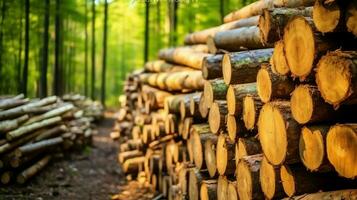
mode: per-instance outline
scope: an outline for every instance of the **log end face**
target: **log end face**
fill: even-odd
[[[201,142],[199,134],[196,132],[191,132],[191,136],[193,141],[193,154],[194,162],[197,168],[200,169],[201,169],[203,162],[203,158],[202,151],[203,151]]]
[[[231,66],[230,55],[228,54],[224,54],[222,62],[222,72],[224,80],[224,81],[227,85],[230,84],[231,80],[232,72]]]
[[[224,176],[219,176],[217,184],[217,199],[223,200],[227,200],[228,196],[227,197],[228,182],[227,178]]]
[[[273,72],[275,72],[282,75],[287,75],[290,71],[289,67],[287,63],[284,51],[284,42],[285,41],[281,40],[277,42],[276,41],[273,54],[271,58],[270,63],[272,67]]]
[[[272,90],[272,85],[269,73],[266,68],[263,68],[259,70],[257,76],[257,91],[260,98],[262,102],[266,103],[270,101]]]
[[[235,184],[231,183],[228,184],[227,194],[228,200],[238,200],[238,196]]]
[[[226,147],[226,137],[222,134],[220,134],[218,138],[216,149],[216,158],[217,170],[220,175],[224,175],[224,174],[226,170],[228,159],[227,157],[228,155]]]
[[[313,9],[313,15],[312,15],[314,23],[316,27],[319,31],[323,33],[332,32],[335,30],[340,20],[341,14],[341,12],[339,7],[335,2],[328,5],[324,5],[319,1],[315,1],[315,3]]]
[[[205,161],[210,177],[214,177],[215,176],[217,171],[216,158],[215,145],[212,140],[207,140],[205,143],[205,149],[204,147],[205,153]]]
[[[220,128],[221,120],[222,120],[221,117],[219,107],[219,106],[216,102],[214,103],[213,103],[210,109],[209,113],[208,120],[210,126],[211,132],[217,134]]]
[[[245,126],[247,129],[248,130],[253,130],[255,126],[256,113],[255,102],[252,96],[246,96],[243,101],[243,119]]]
[[[323,136],[319,130],[311,130],[307,127],[303,127],[302,129],[300,138],[299,143],[299,152],[301,160],[306,167],[310,170],[312,171],[319,170],[317,169],[322,165],[325,154],[324,149],[325,149]]]
[[[199,200],[199,194],[198,181],[197,179],[195,170],[190,170],[189,175],[189,199],[195,200]]]
[[[203,94],[206,102],[206,106],[209,108],[211,107],[214,101],[213,93],[213,89],[211,83],[209,81],[205,81]]]
[[[265,157],[264,157],[261,164],[260,171],[260,178],[261,188],[264,194],[267,199],[273,199],[275,194],[276,188],[275,183],[277,182],[276,179],[275,170],[273,166],[269,163]]]
[[[347,20],[346,24],[348,31],[352,33],[356,36],[357,36],[357,5],[351,1],[349,8],[348,6],[347,15]]]
[[[253,190],[252,187],[252,178],[251,173],[248,166],[247,165],[244,161],[239,161],[236,171],[237,175],[237,184],[239,199],[243,200],[247,200],[252,199],[253,195],[252,194]]]
[[[200,190],[200,194],[201,200],[210,200],[209,196],[208,191],[207,185],[204,183],[202,183]]]
[[[280,175],[284,191],[289,197],[292,197],[295,193],[296,192],[295,187],[295,182],[294,177],[289,167],[285,165],[283,165],[280,169]]]
[[[344,177],[354,179],[357,175],[357,153],[356,155],[357,149],[357,138],[356,125],[335,125],[329,130],[326,141],[327,149],[327,155],[329,160],[339,174]]]
[[[314,107],[312,98],[311,96],[309,87],[305,85],[299,85],[293,92],[291,98],[291,111],[294,118],[298,123],[303,124],[309,122],[312,116]]]
[[[231,86],[229,86],[227,90],[226,98],[227,102],[227,106],[228,114],[233,115],[235,115],[236,109],[236,104],[234,88]]]

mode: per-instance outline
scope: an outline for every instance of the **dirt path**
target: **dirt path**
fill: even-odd
[[[93,147],[87,148],[81,152],[71,154],[63,158],[58,158],[52,162],[43,172],[33,179],[25,186],[0,187],[0,199],[9,199],[24,200],[26,199],[45,200],[49,199],[54,200],[104,200],[110,199],[112,195],[117,194],[125,183],[125,178],[116,160],[117,150],[117,144],[110,139],[109,135],[110,131],[113,126],[114,120],[109,114],[105,119],[98,124],[99,134],[93,137]]]

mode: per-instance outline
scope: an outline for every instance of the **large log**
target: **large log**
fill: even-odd
[[[291,18],[298,15],[300,16],[311,17],[312,13],[312,9],[311,7],[303,8],[280,8],[268,9],[264,10],[259,20],[259,27],[261,34],[261,41],[262,41],[267,44],[271,43],[271,44],[276,42],[282,38],[284,28],[288,22]]]
[[[299,137],[301,133],[299,124],[294,120],[291,114],[290,109],[290,103],[286,101],[276,101],[265,104],[261,110],[258,121],[258,132],[259,138],[264,154],[270,163],[274,165],[279,165],[283,163],[293,163],[299,161],[299,152],[298,147]]]
[[[342,27],[345,26],[345,22],[343,16],[342,11],[336,1],[329,4],[324,4],[322,0],[316,0],[314,5],[313,8],[313,20],[317,30],[323,33],[333,32],[336,31]]]
[[[210,177],[214,177],[217,173],[216,154],[216,146],[218,138],[218,136],[213,136],[213,137],[207,140],[204,145],[204,151],[205,158],[204,156],[206,166]]]
[[[207,107],[210,108],[215,100],[224,100],[226,97],[226,95],[228,87],[222,78],[218,78],[216,79],[210,80],[205,82],[204,86],[204,90],[203,93],[206,104]]]
[[[256,154],[258,155],[249,156],[245,157],[239,161],[236,171],[237,177],[237,187],[238,191],[239,199],[243,200],[256,199],[264,199],[264,196],[261,190],[260,184],[259,181],[259,172],[263,156],[260,154]]]
[[[216,200],[217,198],[217,180],[204,180],[203,182],[202,180],[200,191],[200,196],[202,200]]]
[[[346,190],[340,190],[334,191],[320,192],[309,194],[304,194],[299,196],[295,196],[282,199],[284,200],[306,200],[325,199],[350,199],[348,200],[356,199],[357,197],[357,189],[348,189]]]
[[[18,157],[20,157],[40,151],[59,145],[64,141],[62,137],[57,137],[53,138],[44,140],[38,142],[25,145],[20,147],[15,151],[15,155]]]
[[[234,21],[220,25],[221,26],[214,27],[200,31],[189,34],[185,36],[185,44],[206,44],[209,37],[214,37],[218,32],[223,31],[235,29],[243,27],[252,26],[257,25],[258,23],[259,16],[254,16],[248,18]]]
[[[17,128],[23,123],[29,119],[29,115],[24,115],[17,118],[9,120],[1,121],[0,124],[0,132],[2,132],[2,133],[10,131]]]
[[[278,73],[273,72],[273,71],[269,65],[262,65],[262,66],[257,75],[257,91],[260,98],[262,102],[266,103],[270,101],[270,100],[279,99],[287,99],[289,98],[292,91],[294,90],[295,86],[294,82],[287,76],[278,74]],[[274,54],[276,53],[274,50]]]
[[[202,74],[204,79],[208,80],[222,77],[223,76],[222,71],[222,63],[223,55],[219,54],[217,55],[208,56],[203,60],[202,69]]]
[[[345,125],[338,125],[332,126],[328,133],[327,137],[326,142],[327,155],[329,160],[339,174],[344,177],[354,179],[357,175],[357,168],[354,166],[357,166],[357,156],[356,152],[357,148],[357,124],[347,124]]]
[[[186,71],[190,71],[195,69],[192,68],[179,65],[176,65],[168,63],[163,60],[158,60],[156,61],[152,61],[145,63],[144,67],[146,71],[151,72],[173,72]]]
[[[226,127],[225,123],[226,124],[225,120],[227,112],[227,105],[226,101],[222,100],[218,100],[220,101],[215,101],[212,105],[209,112],[208,122],[210,126],[212,133],[217,134],[220,132],[218,131],[224,130]]]
[[[196,45],[198,46],[182,47],[164,49],[160,50],[159,54],[159,58],[165,60],[165,61],[178,64],[183,65],[197,69],[201,69],[203,59],[207,56],[209,56],[207,48],[205,45]]]
[[[216,52],[215,49],[220,49],[232,52],[237,51],[239,51],[245,49],[261,49],[273,46],[270,44],[264,44],[261,40],[261,36],[259,28],[256,26],[252,26],[250,27],[244,27],[232,30],[225,31],[219,32],[214,36],[213,41],[214,45],[213,50],[209,50],[212,52]]]
[[[228,175],[233,175],[235,171],[235,163],[234,159],[235,155],[235,143],[228,140],[228,138],[223,134],[219,134],[216,149],[216,157],[217,161],[216,162],[217,166],[217,170],[220,175],[225,175],[230,176]]]
[[[247,84],[242,84],[230,85],[227,91],[226,98],[227,102],[228,114],[233,115],[239,116],[242,114],[243,110],[243,101],[244,97],[249,96],[257,96],[257,84],[255,83],[245,83]]]
[[[355,1],[351,1],[348,6],[347,9],[346,25],[348,29],[348,31],[352,33],[356,36],[357,36],[357,27],[356,23],[357,19],[357,3]]]
[[[222,65],[223,77],[226,84],[237,84],[255,82],[257,74],[261,64],[269,61],[271,56],[274,50],[270,48],[268,49],[263,49],[257,50],[247,51],[225,54],[223,58]]]
[[[258,121],[259,112],[262,106],[262,103],[257,95],[253,96],[249,95],[243,98],[243,112],[242,116],[244,123],[246,129],[250,131],[257,130],[256,122]]]
[[[42,169],[48,164],[51,158],[51,157],[49,154],[38,161],[33,165],[23,171],[18,175],[17,174],[17,179],[16,179],[18,183],[23,184],[29,179],[39,172]]]
[[[327,133],[330,127],[328,125],[322,126],[314,125],[316,126],[304,126],[301,131],[301,134],[299,142],[299,150],[300,158],[302,162],[308,170],[322,172],[326,171],[330,171],[332,168],[328,161],[327,157],[326,146],[326,139]]]
[[[268,160],[264,157],[261,163],[260,170],[260,179],[261,187],[266,199],[280,199],[285,196],[285,195],[280,177],[280,168],[272,165],[268,162]]]
[[[357,104],[357,81],[356,77],[357,57],[357,52],[353,51],[354,52],[345,51],[347,52],[339,51],[335,51],[327,54],[321,58],[317,66],[316,78],[316,82],[318,86],[320,92],[325,101],[334,106],[337,107],[341,104]],[[330,81],[332,77],[334,81]]]

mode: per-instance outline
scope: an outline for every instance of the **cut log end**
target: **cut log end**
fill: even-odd
[[[227,149],[226,146],[226,137],[222,134],[221,133],[218,137],[218,139],[216,149],[217,149],[216,153],[216,157],[217,161],[216,162],[217,166],[217,170],[219,174],[223,175],[225,173],[228,161],[227,159],[228,155]]]
[[[291,111],[293,116],[295,120],[301,124],[304,124],[310,121],[311,117],[312,117],[314,108],[313,101],[310,91],[309,87],[305,85],[300,85],[293,91],[291,99]]]
[[[271,58],[270,63],[274,72],[275,72],[282,75],[287,75],[290,71],[289,67],[286,60],[284,49],[284,42],[285,41],[281,40],[277,42],[276,41],[273,54]]]
[[[236,105],[235,92],[233,87],[231,86],[229,86],[227,92],[226,96],[227,104],[228,114],[233,115],[235,114],[236,110]]]
[[[227,193],[228,200],[238,200],[238,196],[235,184],[234,183],[236,182],[231,182],[228,184]]]
[[[228,196],[227,198],[228,192],[227,194],[228,185],[228,181],[226,177],[224,176],[219,176],[217,186],[217,199],[227,200]]]
[[[243,118],[244,124],[248,131],[254,129],[255,125],[256,113],[255,102],[253,98],[254,97],[248,96],[244,98],[243,103]]]
[[[347,20],[346,25],[348,29],[348,31],[352,33],[356,36],[357,36],[357,6],[356,2],[352,1],[351,0],[349,7],[348,5],[347,14]]]
[[[219,130],[220,129],[221,121],[225,119],[221,119],[221,116],[219,107],[218,103],[214,102],[211,107],[209,112],[209,116],[208,120],[210,127],[211,131],[216,134]]]
[[[236,120],[234,115],[227,115],[227,130],[229,138],[231,141],[235,141],[237,130],[237,125]]]
[[[339,23],[341,15],[341,11],[339,7],[336,2],[326,5],[324,5],[320,0],[316,0],[313,9],[313,20],[316,27],[319,31],[323,33],[332,32],[335,30]]]
[[[357,177],[357,168],[351,166],[357,166],[357,125],[336,125],[331,128],[328,133],[326,141],[327,149],[327,155],[329,160],[339,174],[344,177],[353,179],[353,178]]]
[[[280,175],[284,191],[289,197],[292,197],[295,193],[296,192],[295,185],[295,180],[293,175],[289,167],[285,165],[283,165],[280,169]]]
[[[265,103],[270,101],[272,92],[272,85],[268,70],[264,68],[263,68],[261,69],[260,69],[257,75],[257,91],[260,98],[262,102],[266,102]]]
[[[229,54],[225,54],[223,57],[222,64],[222,68],[223,76],[224,80],[227,85],[230,84],[231,80],[232,73],[230,57]]]
[[[214,39],[212,36],[209,36],[207,39],[206,46],[207,44],[208,49],[211,54],[215,54],[219,51],[218,50],[215,44]]]
[[[290,21],[285,28],[283,37],[284,43],[284,50],[287,63],[293,76],[296,76],[303,80],[305,78],[309,75],[313,67],[313,63],[315,56],[315,44],[314,33],[310,25],[303,16],[297,16]]]
[[[307,127],[303,127],[302,129],[300,138],[299,143],[299,152],[301,160],[306,167],[310,170],[314,171],[318,169],[321,165],[323,162],[325,156],[325,152],[324,141],[321,131],[317,129],[316,130],[312,130]]]
[[[213,90],[211,83],[209,81],[205,81],[204,88],[204,92],[203,94],[206,102],[206,106],[209,108],[211,107],[214,101],[214,97]]]
[[[217,199],[217,181],[215,180],[204,180],[201,185],[200,194],[201,200],[212,200]]]
[[[267,199],[273,199],[275,194],[276,188],[276,179],[277,179],[274,167],[270,164],[266,158],[263,158],[260,169],[260,181],[262,190],[264,194]]]
[[[239,199],[246,200],[253,199],[252,190],[253,181],[252,178],[250,169],[244,161],[240,161],[237,166],[237,171],[236,169],[237,177],[237,185],[239,197]]]

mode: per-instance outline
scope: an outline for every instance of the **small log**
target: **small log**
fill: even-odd
[[[59,125],[47,130],[45,130],[39,135],[35,138],[35,141],[39,141],[50,138],[54,137],[61,133],[63,133],[69,130],[68,129],[65,125]]]
[[[30,141],[40,134],[41,134],[42,130],[40,130],[33,133],[26,135],[25,136],[20,138],[16,140],[11,142],[7,142],[4,144],[0,146],[0,154],[4,153],[13,149],[21,145]]]
[[[200,113],[202,118],[207,118],[208,114],[209,114],[209,110],[210,110],[206,104],[206,102],[203,94],[203,92],[199,101],[199,107],[198,105],[199,113]]]
[[[139,150],[131,150],[133,151],[128,151],[119,153],[118,155],[118,159],[119,163],[124,163],[124,161],[125,161],[132,158],[142,156],[143,154],[143,152]]]
[[[276,42],[274,47],[274,51],[270,60],[272,71],[280,75],[286,76],[290,71],[289,67],[286,60],[284,48],[284,41],[282,40],[280,40]]]
[[[166,134],[172,134],[176,132],[177,128],[177,120],[178,120],[176,115],[172,114],[168,114],[170,115],[167,115],[167,117],[165,121],[165,130]]]
[[[202,94],[203,93],[198,92],[196,93],[194,94],[196,95],[191,96],[190,99],[190,112],[191,116],[196,117],[201,117],[201,115],[199,111],[199,104]]]
[[[320,192],[309,194],[304,194],[300,196],[295,196],[282,199],[284,200],[306,200],[325,199],[353,199],[357,198],[357,189],[349,189],[347,190],[341,190],[324,192]]]
[[[316,126],[304,126],[301,131],[301,134],[299,142],[299,150],[300,158],[302,162],[308,170],[315,171],[324,172],[332,170],[332,166],[328,162],[326,150],[326,139],[327,133],[330,127],[331,126],[327,126],[319,125],[320,126],[314,125]]]
[[[194,70],[194,69],[187,67],[179,65],[176,65],[168,63],[163,60],[158,60],[154,61],[150,61],[146,63],[145,63],[144,67],[146,71],[151,72],[157,72],[155,73],[164,72],[174,72],[185,71],[189,71]]]
[[[125,160],[125,161],[122,166],[124,173],[129,174],[138,174],[138,173],[143,167],[145,160],[145,156],[139,156],[141,157],[136,157]]]
[[[0,102],[0,110],[5,110],[20,106],[25,104],[29,102],[29,99],[17,99],[12,98],[8,99],[2,100]]]
[[[245,128],[243,120],[240,119],[240,117],[237,117],[233,115],[229,115],[229,113],[226,117],[226,126],[228,134],[230,141],[234,142],[237,138],[244,137],[251,135],[251,132],[247,131],[247,129]]]
[[[299,161],[299,154],[298,145],[299,139],[301,132],[299,124],[293,119],[290,109],[290,102],[286,101],[276,101],[265,104],[261,109],[258,121],[258,132],[259,138],[264,154],[270,163],[274,165],[278,165],[284,163],[293,163]]]
[[[266,103],[270,101],[270,100],[279,99],[286,99],[290,98],[290,96],[291,92],[295,89],[295,85],[293,81],[287,76],[281,75],[277,73],[273,72],[273,71],[269,65],[262,65],[262,67],[259,71],[257,75],[257,92],[262,102]],[[274,54],[276,53],[274,50]]]
[[[217,161],[216,162],[217,166],[217,170],[220,175],[230,175],[234,174],[235,170],[235,160],[234,162],[235,154],[235,143],[229,141],[227,137],[223,134],[219,134],[216,149],[216,157]]]
[[[239,199],[243,200],[254,199],[264,199],[264,196],[261,190],[260,184],[259,181],[259,172],[263,156],[260,154],[256,154],[258,155],[249,156],[245,157],[239,161],[236,171],[237,177],[237,187],[238,191]]]
[[[314,23],[318,31],[322,32],[323,33],[333,32],[341,29],[342,26],[345,26],[345,24],[341,10],[337,2],[333,2],[329,4],[325,4],[320,0],[316,0],[314,5],[313,8],[313,15],[312,15]]]
[[[41,151],[58,145],[64,142],[62,137],[56,137],[54,138],[43,140],[38,142],[25,145],[20,147],[15,151],[15,155],[18,157],[21,157],[29,154],[33,154],[35,152]]]
[[[185,139],[186,139],[190,136],[191,130],[191,128],[193,124],[193,118],[185,118],[183,122],[182,134],[182,138]]]
[[[204,151],[205,153],[204,146],[205,142],[213,137],[215,137],[215,135],[211,133],[210,128],[208,124],[193,124],[190,133],[191,140],[192,138],[193,155],[193,159],[196,167],[199,169],[205,168],[204,159]]]
[[[220,176],[218,177],[217,186],[217,199],[227,199],[228,197],[228,184],[229,184],[228,180],[226,176]]]
[[[66,104],[57,108],[45,113],[41,115],[36,116],[29,119],[24,125],[28,125],[32,124],[36,122],[43,121],[43,120],[51,118],[62,115],[63,114],[74,109],[74,105],[70,104]]]
[[[1,176],[1,183],[5,185],[9,184],[12,180],[14,177],[14,173],[11,171],[6,171],[2,173]]]
[[[261,154],[262,152],[261,146],[258,139],[255,137],[250,137],[246,138],[239,138],[236,147],[237,147],[236,150],[235,158],[237,163],[243,158],[246,156],[249,156],[257,154]]]
[[[346,20],[346,24],[348,31],[352,33],[356,36],[357,36],[357,27],[356,23],[357,19],[357,6],[356,2],[352,1],[351,1],[348,6],[347,9]]]
[[[227,194],[228,200],[238,200],[238,195],[236,187],[236,181],[229,181],[228,187],[227,190]]]
[[[200,191],[200,196],[202,200],[216,200],[217,198],[217,180],[204,180],[203,182],[202,180]]]
[[[216,154],[216,145],[218,140],[218,136],[214,135],[216,136],[213,136],[205,142],[204,146],[204,154],[205,164],[207,168],[209,174],[212,179],[213,176],[214,178],[217,173]]]
[[[352,179],[357,177],[357,168],[352,166],[357,166],[356,150],[357,146],[357,125],[353,124],[339,125],[338,124],[331,127],[329,131],[327,136],[326,143],[327,155],[328,159],[334,167],[335,169],[341,176]],[[342,153],[336,149],[341,149]]]
[[[164,112],[166,115],[170,113],[174,114],[178,113],[176,114],[180,113],[180,103],[183,99],[188,98],[189,98],[194,95],[195,95],[195,93],[192,93],[188,94],[183,94],[170,96],[166,98],[165,99],[164,108]]]
[[[226,125],[225,118],[228,111],[227,109],[227,105],[226,101],[221,100],[219,101],[214,101],[210,109],[209,114],[208,120],[212,133],[217,134],[220,130],[224,130],[226,128],[225,123]]]
[[[222,78],[217,78],[219,79],[215,79],[207,81],[206,81],[204,85],[204,89],[203,93],[206,104],[207,107],[210,108],[215,100],[223,100],[225,99],[228,87]]]
[[[322,57],[318,63],[317,67],[316,78],[316,82],[321,95],[327,103],[332,104],[336,108],[341,104],[357,104],[357,97],[356,93],[357,89],[356,72],[357,52],[341,51],[335,51],[329,53]],[[334,81],[330,81],[332,76]]]
[[[239,116],[242,114],[243,110],[243,101],[244,97],[248,96],[257,96],[257,84],[255,83],[244,83],[246,84],[242,84],[230,85],[227,91],[226,97],[227,103],[228,112],[230,115],[234,115]]]
[[[259,111],[261,110],[262,104],[262,103],[257,95],[253,96],[249,95],[243,98],[243,112],[242,116],[244,123],[246,129],[250,131],[257,130],[256,123],[258,121]]]
[[[271,43],[271,44],[276,42],[282,38],[284,28],[288,22],[291,18],[298,15],[300,16],[311,17],[312,15],[312,8],[310,7],[304,7],[302,8],[280,8],[268,9],[264,10],[259,20],[259,27],[261,34],[261,41],[262,41],[267,44]]]
[[[274,50],[270,48],[268,49],[264,49],[248,51],[239,52],[227,54],[224,55],[222,63],[222,67],[223,77],[226,84],[235,84],[248,83],[255,82],[257,74],[261,64],[269,61],[271,56]]]
[[[0,132],[5,133],[3,132],[7,132],[13,130],[17,128],[23,123],[29,119],[29,115],[24,115],[17,118],[10,120],[1,121],[0,124]]]
[[[18,174],[16,179],[18,184],[24,184],[25,182],[36,174],[46,166],[49,162],[52,156],[48,155],[46,156],[45,156],[34,164],[20,173],[21,174]]]
[[[329,121],[333,119],[336,119],[335,115],[337,114],[334,110],[332,106],[327,103],[325,103],[318,90],[316,86],[306,85],[300,85],[292,92],[291,99],[291,111],[292,115],[297,122],[301,124]]]
[[[204,79],[209,80],[219,78],[223,76],[222,71],[222,63],[223,55],[218,54],[220,55],[214,55],[206,57],[205,58],[203,61],[202,68],[202,74]]]
[[[195,169],[190,170],[189,175],[189,199],[192,200],[199,200],[200,198],[200,192],[201,182],[207,178],[206,174],[202,173],[197,169],[193,168]]]
[[[280,199],[284,197],[285,195],[280,177],[280,168],[275,166],[271,165],[265,157],[264,157],[261,163],[260,170],[260,180],[262,191],[263,192],[266,199]]]

